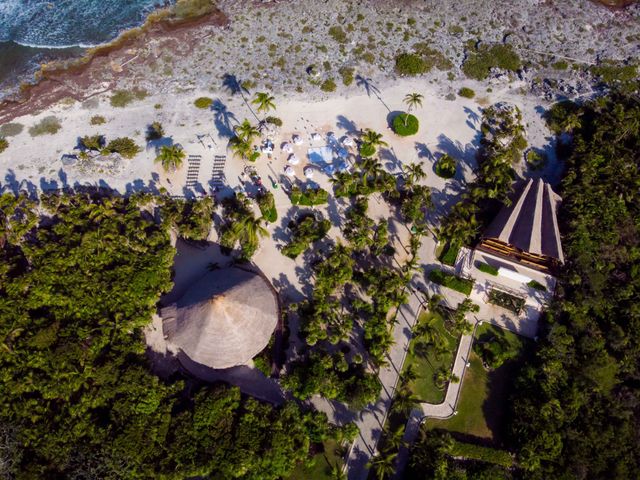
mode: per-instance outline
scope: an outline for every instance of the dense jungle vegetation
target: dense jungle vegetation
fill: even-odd
[[[149,371],[141,329],[149,322],[161,293],[171,288],[171,268],[174,252],[169,240],[169,224],[199,237],[203,226],[176,213],[200,210],[163,204],[157,197],[133,196],[127,199],[96,192],[45,195],[38,201],[6,193],[0,199],[0,477],[22,479],[49,478],[107,479],[184,478],[191,477],[276,479],[288,475],[298,463],[307,461],[311,444],[341,434],[328,426],[324,414],[303,412],[294,402],[278,408],[242,396],[237,389],[221,385],[203,385],[180,376],[165,383]],[[169,219],[154,221],[156,209],[162,210]],[[210,205],[203,204],[201,210],[210,211]]]

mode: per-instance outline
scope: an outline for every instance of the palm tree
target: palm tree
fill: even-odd
[[[408,107],[409,113],[413,109],[417,107],[422,107],[423,95],[418,93],[410,93],[405,96],[403,101]]]
[[[382,134],[381,134],[369,129],[367,129],[361,136],[362,143],[360,146],[360,153],[361,157],[369,157],[373,156],[376,152],[376,147],[381,146],[387,146],[388,144],[382,140]]]
[[[398,454],[396,453],[381,453],[373,458],[370,462],[369,466],[374,469],[376,476],[378,480],[384,480],[391,477],[395,472],[395,461]]]
[[[331,476],[332,480],[347,480],[347,475],[346,475],[338,461],[334,464],[330,464],[331,466]]]
[[[177,144],[169,146],[162,146],[160,152],[154,161],[161,164],[165,172],[174,171],[179,168],[180,168],[186,156],[186,154],[181,146]]]
[[[265,113],[271,110],[276,108],[274,101],[274,97],[265,92],[257,92],[254,99],[252,100],[252,104],[258,105],[258,112],[264,111]]]
[[[263,218],[257,218],[250,214],[242,217],[234,222],[231,228],[234,239],[235,238],[239,241],[242,247],[243,253],[249,259],[258,247],[259,243],[259,238],[268,236],[268,231],[262,226]]]
[[[382,140],[383,135],[374,131],[370,129],[366,129],[362,136],[362,142],[368,144],[374,147],[383,146],[387,146],[388,144]]]
[[[418,107],[422,107],[422,102],[423,98],[424,98],[422,94],[417,93],[413,92],[415,93],[410,93],[405,96],[403,101],[408,107],[408,112],[405,116],[405,128],[407,124],[409,116],[408,113],[410,113],[412,109],[414,109]]]
[[[254,126],[246,119],[240,124],[235,126],[234,130],[237,136],[242,140],[250,144],[255,138],[259,137],[260,133],[258,127]]]
[[[417,163],[412,163],[407,165],[405,169],[407,174],[408,184],[412,184],[426,178],[426,174],[423,169],[421,164]]]
[[[252,152],[251,149],[251,145],[237,136],[232,138],[229,142],[229,148],[232,152],[233,155],[242,159],[248,159]]]

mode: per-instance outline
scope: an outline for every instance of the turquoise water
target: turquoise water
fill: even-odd
[[[175,0],[0,0],[0,98],[13,88],[18,81],[30,78],[40,62],[80,55],[85,48],[110,41],[122,31],[141,24],[149,13],[158,8],[174,3]]]

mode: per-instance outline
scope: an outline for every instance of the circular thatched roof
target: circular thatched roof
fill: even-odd
[[[165,337],[169,345],[182,351],[195,362],[216,369],[222,369],[245,364],[266,347],[277,323],[278,317],[278,304],[276,295],[267,281],[258,274],[235,267],[211,271],[191,286],[183,296],[174,304],[162,309],[163,327]]]

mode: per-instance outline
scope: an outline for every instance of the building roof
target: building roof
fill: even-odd
[[[514,246],[522,251],[555,259],[564,264],[564,261],[557,218],[557,208],[562,199],[552,190],[550,185],[539,179],[535,181],[530,178],[511,206],[503,208],[484,233],[484,238],[493,238]]]
[[[177,348],[185,353],[193,361],[215,369],[222,369],[245,364],[266,347],[278,321],[278,303],[276,294],[266,280],[258,274],[235,267],[230,267],[209,272],[190,287],[184,295],[175,303],[161,310],[164,334],[169,345]]]

